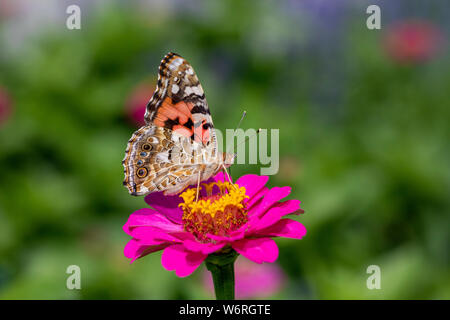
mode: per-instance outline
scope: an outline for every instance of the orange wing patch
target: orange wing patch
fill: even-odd
[[[194,124],[194,130],[193,128],[195,138],[194,139],[195,141],[203,144],[204,146],[209,141],[210,137],[210,128],[207,124],[207,120],[205,119],[203,119],[201,123],[202,124],[196,127]]]
[[[192,136],[193,132],[193,121],[191,111],[194,106],[191,102],[187,102],[181,101],[175,104],[173,104],[171,97],[166,97],[163,101],[161,105],[158,109],[153,123],[158,126],[168,128],[188,137]]]

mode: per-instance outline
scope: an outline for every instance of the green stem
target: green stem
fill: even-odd
[[[234,300],[235,296],[235,286],[234,267],[234,263],[238,255],[233,249],[228,252],[210,254],[205,261],[207,269],[212,273],[213,280],[216,298],[218,300]]]

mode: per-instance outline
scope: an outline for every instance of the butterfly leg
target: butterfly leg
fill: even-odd
[[[237,189],[235,185],[233,183],[229,174],[228,175],[227,167],[226,169],[225,165],[222,164],[222,166],[223,170],[227,177],[229,182],[230,182],[235,189]]]
[[[200,180],[201,172],[198,173],[197,187],[196,198],[196,202],[198,201],[199,191]]]

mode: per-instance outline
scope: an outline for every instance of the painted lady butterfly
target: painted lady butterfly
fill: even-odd
[[[168,53],[160,63],[156,90],[148,103],[145,115],[145,125],[134,133],[128,143],[123,161],[125,177],[123,184],[128,188],[130,194],[137,196],[163,190],[165,195],[177,194],[182,191],[188,186],[206,180],[220,171],[224,170],[232,164],[234,159],[234,154],[223,153],[218,151],[216,136],[212,120],[202,87],[191,65],[182,57],[174,53]]]

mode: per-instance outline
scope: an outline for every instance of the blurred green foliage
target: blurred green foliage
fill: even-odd
[[[121,229],[129,214],[145,205],[143,198],[130,197],[122,185],[123,171],[121,164],[127,140],[135,129],[127,117],[125,105],[130,93],[141,82],[156,75],[158,63],[167,51],[174,51],[186,57],[196,69],[207,95],[216,127],[222,130],[236,125],[243,109],[248,110],[245,128],[280,128],[280,173],[270,178],[269,186],[290,185],[294,189],[291,198],[300,199],[306,213],[298,218],[307,228],[309,234],[302,240],[279,239],[280,253],[279,262],[289,278],[285,289],[274,297],[278,299],[450,299],[449,126],[450,77],[448,56],[442,55],[424,64],[400,65],[390,60],[383,52],[380,39],[382,32],[366,30],[363,14],[348,17],[336,45],[323,48],[308,39],[312,30],[303,17],[272,1],[248,2],[236,1],[204,2],[200,10],[168,8],[154,11],[124,5],[112,4],[87,13],[81,30],[68,31],[63,24],[40,32],[23,44],[19,52],[0,54],[0,83],[11,95],[13,114],[0,128],[0,299],[157,299],[212,298],[199,281],[203,266],[190,277],[181,279],[163,269],[158,252],[130,265],[122,253],[128,237]],[[67,291],[65,269],[72,264],[80,265],[82,273],[82,290]],[[366,268],[373,264],[380,265],[382,274],[382,290],[368,290]],[[235,165],[231,170],[234,177],[247,173],[258,173],[258,166]],[[315,33],[332,33],[333,26]]]

